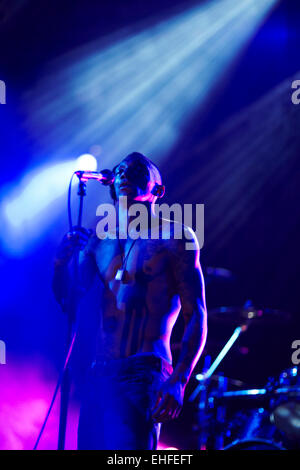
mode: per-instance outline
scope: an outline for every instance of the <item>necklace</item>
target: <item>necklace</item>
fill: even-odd
[[[131,251],[137,239],[134,239],[130,247],[129,248],[127,253],[124,257],[125,253],[121,245],[119,237],[119,232],[118,234],[118,240],[122,262],[122,266],[121,268],[117,270],[117,272],[115,276],[115,280],[122,281],[120,282],[125,282],[126,276],[126,267],[128,258]]]

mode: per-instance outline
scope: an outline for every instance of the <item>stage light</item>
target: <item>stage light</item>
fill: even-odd
[[[97,161],[95,157],[93,155],[89,154],[84,154],[80,156],[79,156],[76,161],[76,170],[87,171],[96,171],[97,169]]]
[[[40,216],[45,212],[52,202],[65,193],[72,173],[76,170],[96,171],[97,167],[97,161],[93,155],[89,154],[83,154],[76,159],[46,167],[36,169],[31,172],[15,187],[3,201],[3,209],[7,219],[11,226],[16,228],[21,227]]]
[[[53,390],[56,384],[56,371],[47,360],[35,357],[27,363],[22,357],[10,357],[10,363],[1,369],[0,406],[0,450],[32,450],[47,411]],[[55,450],[57,446],[57,423],[59,419],[59,400],[54,405],[52,414],[49,419],[43,436],[40,443],[39,450]],[[70,404],[69,418],[70,426],[67,432],[67,437],[66,449],[76,449],[76,434],[73,430],[77,428],[79,410],[78,403],[72,400]]]
[[[2,189],[2,203],[0,207],[1,216],[7,229],[2,236],[2,240],[7,251],[11,254],[22,254],[27,245],[33,245],[50,224],[57,213],[57,208],[54,203],[64,194],[66,194],[69,182],[72,175],[75,170],[95,171],[97,168],[97,160],[92,154],[83,154],[76,159],[53,165],[40,168],[36,168],[30,172],[17,184],[12,187]],[[72,184],[76,184],[75,178]]]
[[[161,442],[159,442],[157,448],[157,450],[179,450],[178,448],[170,446]]]
[[[3,210],[7,220],[13,228],[21,228],[26,229],[25,225],[39,216],[42,218],[43,213],[51,204],[55,200],[65,191],[74,167],[74,162],[67,162],[33,170],[18,183],[14,187],[4,199],[2,204]]]

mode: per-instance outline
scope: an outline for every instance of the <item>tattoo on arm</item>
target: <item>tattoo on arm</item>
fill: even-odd
[[[185,329],[182,340],[182,347],[180,356],[176,367],[173,373],[184,383],[186,383],[202,352],[206,339],[207,330],[204,282],[199,259],[199,252],[195,238],[195,250],[185,250],[185,240],[177,240],[171,253],[175,285],[176,290],[179,295],[181,303],[181,310],[185,323]]]

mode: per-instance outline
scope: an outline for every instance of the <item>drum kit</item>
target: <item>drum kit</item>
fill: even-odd
[[[231,379],[221,374],[216,375],[215,371],[239,337],[251,326],[255,332],[260,325],[286,323],[290,318],[289,314],[276,310],[254,308],[250,301],[241,308],[222,307],[208,311],[208,318],[222,325],[226,324],[235,327],[231,336],[212,363],[210,356],[205,355],[202,373],[196,375],[197,385],[189,397],[189,401],[197,404],[197,422],[196,429],[199,449],[232,450],[300,450],[300,372],[295,364],[274,376],[269,377],[262,388],[247,388],[243,381]]]

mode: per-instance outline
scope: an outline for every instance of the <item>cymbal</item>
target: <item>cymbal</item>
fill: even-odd
[[[214,374],[209,377],[210,382],[217,383],[221,380],[223,380],[225,379],[229,385],[240,388],[241,387],[245,386],[245,384],[243,381],[236,379],[235,379],[218,374]],[[198,380],[196,376],[200,374],[198,373],[194,373],[193,376]]]
[[[259,309],[251,305],[250,306],[238,307],[227,307],[223,306],[218,308],[208,310],[208,319],[216,320],[221,322],[224,321],[227,323],[241,323],[244,321],[251,322],[253,321],[257,324],[261,322],[284,322],[290,320],[290,313],[274,309],[266,308]]]

